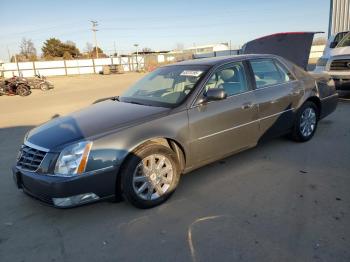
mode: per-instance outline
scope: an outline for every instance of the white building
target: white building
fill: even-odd
[[[342,31],[349,31],[350,29],[350,0],[331,0],[330,3],[329,27],[328,33],[328,37]]]
[[[191,52],[195,54],[200,54],[216,52],[220,51],[224,51],[229,50],[229,45],[226,43],[221,43],[219,44],[215,44],[196,46],[190,47],[183,50],[185,52]]]

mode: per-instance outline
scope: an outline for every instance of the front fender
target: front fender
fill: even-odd
[[[119,166],[129,154],[131,152],[139,146],[149,140],[160,138],[165,138],[173,140],[180,144],[186,156],[189,150],[187,142],[188,128],[188,118],[187,111],[186,110],[176,113],[167,115],[151,121],[126,128],[115,133],[111,133],[103,137],[101,137],[95,140],[89,158],[89,163],[87,168],[106,167],[110,165]]]

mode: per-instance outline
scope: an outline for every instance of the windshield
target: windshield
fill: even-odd
[[[208,66],[178,66],[174,65],[160,68],[150,73],[128,89],[120,98],[120,101],[125,102],[156,106],[173,107],[183,102],[188,95],[195,87],[198,82],[208,69]]]
[[[350,32],[348,33],[346,33],[348,34],[344,36],[337,46],[338,47],[346,47],[350,46]]]

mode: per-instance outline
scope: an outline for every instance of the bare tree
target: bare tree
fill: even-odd
[[[23,38],[20,44],[20,54],[28,59],[35,57],[36,57],[36,47],[35,49],[34,44],[31,39],[29,39]]]

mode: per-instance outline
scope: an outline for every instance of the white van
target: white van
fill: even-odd
[[[330,75],[333,79],[335,81],[336,87],[340,95],[345,95],[350,94],[350,31],[346,32],[341,32],[331,37],[328,41],[326,47],[322,56],[318,61],[316,67],[314,71],[316,73],[326,73]]]

